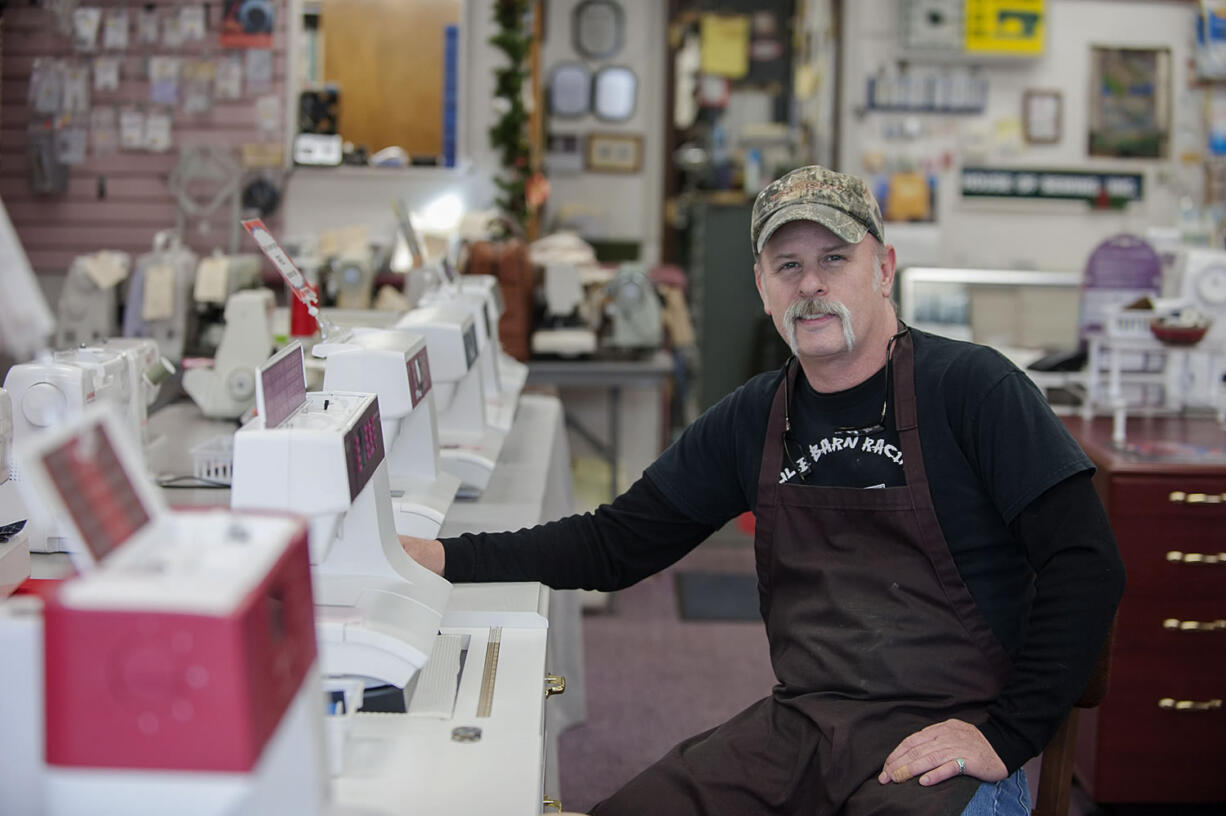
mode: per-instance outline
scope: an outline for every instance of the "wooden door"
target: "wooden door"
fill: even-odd
[[[399,145],[411,155],[437,156],[442,154],[442,116],[444,72],[444,28],[462,23],[462,0],[322,0],[320,26],[323,37],[325,81],[340,86],[339,130],[344,139],[366,147],[372,153],[391,145]]]

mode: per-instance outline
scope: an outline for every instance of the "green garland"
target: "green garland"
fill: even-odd
[[[529,116],[523,100],[525,82],[530,78],[528,60],[532,38],[528,26],[529,0],[497,0],[494,7],[494,19],[500,31],[489,39],[489,43],[504,53],[508,64],[495,69],[494,109],[501,114],[489,131],[490,145],[499,152],[503,173],[493,180],[502,193],[494,202],[522,229],[527,225],[528,213],[526,193],[527,181],[532,172],[530,165],[530,146],[527,131]]]

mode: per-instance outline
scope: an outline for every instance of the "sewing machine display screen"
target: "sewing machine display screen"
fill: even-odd
[[[474,363],[478,354],[477,341],[475,333],[475,326],[471,325],[464,331],[463,339],[465,351],[466,363],[466,367],[470,369]]]
[[[430,390],[432,385],[428,360],[427,351],[424,347],[407,362],[407,368],[411,394],[412,405],[415,409]]]
[[[356,498],[384,457],[381,423],[377,400],[373,400],[359,420],[345,435],[344,444],[351,497],[351,501]]]
[[[301,346],[296,346],[288,353],[276,356],[260,369],[260,379],[262,399],[262,409],[266,428],[276,428],[306,400],[306,392],[303,353]]]
[[[89,427],[43,455],[43,463],[49,478],[72,518],[95,562],[100,561],[150,521],[150,517],[117,454],[105,426],[97,424]]]

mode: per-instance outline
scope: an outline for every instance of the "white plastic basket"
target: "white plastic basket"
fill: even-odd
[[[197,479],[229,485],[232,478],[233,434],[217,436],[195,446],[190,451],[193,464],[193,474]]]
[[[1157,315],[1157,311],[1152,309],[1126,309],[1117,306],[1104,309],[1104,329],[1107,337],[1120,339],[1127,338],[1146,338],[1151,337],[1150,323]]]

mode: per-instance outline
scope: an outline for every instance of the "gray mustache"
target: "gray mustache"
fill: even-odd
[[[790,322],[805,317],[827,314],[845,317],[848,311],[844,305],[838,302],[822,298],[814,298],[792,302],[785,314],[785,319]]]

